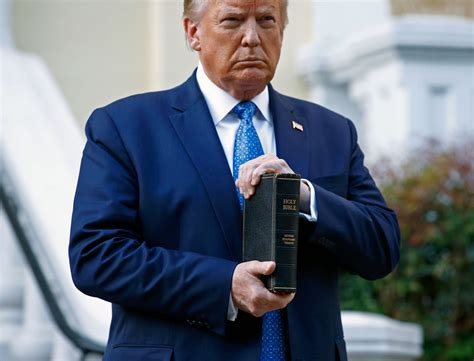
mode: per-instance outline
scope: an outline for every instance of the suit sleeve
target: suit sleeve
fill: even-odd
[[[398,222],[395,212],[387,207],[382,195],[378,189],[368,170],[364,165],[364,156],[357,142],[357,136],[355,128],[352,122],[348,121],[351,146],[351,152],[349,165],[347,199],[314,184],[318,211],[318,221],[313,224],[304,221],[302,227],[306,234],[305,238],[324,247],[333,253],[339,266],[350,272],[371,280],[381,278],[389,274],[397,264],[399,259],[400,235]]]
[[[209,329],[224,335],[232,276],[236,263],[195,253],[148,246],[141,233],[138,212],[138,178],[114,122],[103,108],[93,113],[86,126],[87,143],[84,150],[74,203],[69,250],[71,273],[76,287],[84,293],[119,305],[165,316]]]

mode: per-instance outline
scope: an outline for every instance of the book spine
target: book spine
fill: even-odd
[[[270,284],[271,291],[288,292],[296,292],[297,262],[298,230],[299,218],[300,178],[291,177],[293,178],[275,177],[276,184],[274,196],[273,223],[274,221],[272,240],[273,238],[272,257],[276,263],[276,269],[271,277]]]
[[[274,185],[273,178],[268,175],[264,175],[256,193],[253,197],[245,201],[243,219],[243,262],[255,260],[262,261],[275,260],[272,257],[272,234],[274,234],[272,220],[272,212],[274,201]],[[265,278],[265,283],[269,280]]]

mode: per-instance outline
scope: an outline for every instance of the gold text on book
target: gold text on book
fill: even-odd
[[[283,199],[283,210],[287,210],[296,211],[296,199]]]

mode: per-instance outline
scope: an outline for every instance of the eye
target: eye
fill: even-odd
[[[226,17],[221,20],[220,23],[223,29],[237,29],[240,25],[241,22],[239,18],[231,16],[230,17]]]
[[[270,26],[276,23],[276,19],[274,16],[270,15],[267,15],[263,16],[258,19],[259,23],[265,26]]]
[[[241,20],[237,17],[233,16],[229,16],[224,18],[219,22],[222,24],[230,26],[238,24],[240,21]]]

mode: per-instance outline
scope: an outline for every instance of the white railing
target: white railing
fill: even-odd
[[[111,312],[110,305],[105,302],[85,296],[75,288],[70,276],[67,251],[72,203],[84,139],[63,98],[43,62],[37,57],[21,53],[13,49],[2,48],[0,55],[2,62],[2,76],[1,82],[2,100],[0,138],[0,153],[2,157],[2,184],[16,203],[21,209],[17,216],[23,227],[36,263],[44,279],[55,305],[53,315],[44,305],[43,298],[45,289],[38,290],[38,275],[30,272],[31,258],[27,267],[19,254],[17,240],[10,231],[10,225],[5,220],[5,210],[2,206],[2,227],[0,247],[2,257],[0,279],[0,350],[12,360],[50,360],[55,355],[64,355],[66,349],[71,350],[69,360],[74,360],[77,349],[65,346],[66,342],[58,335],[57,318],[61,316],[70,333],[99,345],[105,345]],[[0,360],[7,360],[0,352]]]

